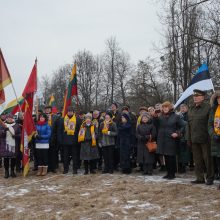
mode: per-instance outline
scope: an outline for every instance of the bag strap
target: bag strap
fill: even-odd
[[[152,135],[150,133],[150,137],[149,142],[152,142]]]

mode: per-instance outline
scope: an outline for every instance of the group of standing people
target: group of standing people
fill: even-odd
[[[36,124],[37,131],[30,146],[34,161],[34,169],[37,170],[37,176],[43,176],[50,172],[56,172],[59,166],[59,159],[63,164],[63,174],[67,174],[72,160],[72,173],[76,175],[83,162],[84,166],[84,175],[95,173],[97,169],[102,170],[103,174],[108,173],[112,174],[116,170],[120,169],[123,174],[131,174],[133,167],[138,166],[144,175],[153,175],[153,170],[159,165],[162,170],[166,170],[166,174],[163,178],[170,179],[174,179],[176,172],[186,172],[187,166],[195,168],[196,179],[191,184],[203,184],[212,185],[215,177],[220,178],[220,93],[215,92],[211,99],[211,106],[206,99],[206,92],[199,90],[194,90],[193,97],[193,104],[189,107],[185,104],[181,104],[179,112],[175,112],[173,104],[169,101],[149,107],[140,107],[138,116],[131,112],[129,106],[124,106],[119,113],[117,103],[112,103],[111,108],[107,111],[101,112],[97,110],[92,111],[85,114],[81,111],[77,116],[72,106],[68,108],[65,117],[52,113],[52,108],[48,105],[44,111],[40,112]],[[0,157],[4,158],[5,178],[10,176],[15,177],[15,168],[21,168],[21,157],[20,148],[22,121],[22,114],[20,114],[16,122],[11,114],[6,115],[1,115],[1,120],[5,123],[0,125]],[[153,152],[148,149],[148,142],[156,142],[157,148]]]

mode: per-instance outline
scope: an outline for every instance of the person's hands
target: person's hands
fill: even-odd
[[[177,133],[173,133],[170,135],[174,138],[177,138],[178,136],[178,134]]]

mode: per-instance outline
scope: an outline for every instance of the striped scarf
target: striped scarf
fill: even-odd
[[[215,112],[214,119],[214,130],[217,135],[220,135],[220,106],[219,104]]]

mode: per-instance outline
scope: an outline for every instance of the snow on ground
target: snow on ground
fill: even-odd
[[[32,171],[26,179],[20,176],[14,179],[10,178],[6,180],[3,178],[0,179],[0,219],[59,219],[77,219],[81,220],[96,219],[148,219],[152,220],[173,219],[220,219],[220,193],[217,189],[218,181],[213,186],[199,185],[191,185],[190,182],[193,178],[192,173],[185,175],[177,175],[177,179],[169,181],[162,178],[163,173],[156,171],[154,176],[143,176],[139,173],[135,172],[130,175],[124,175],[117,173],[112,175],[99,173],[85,176],[81,174],[84,172],[81,170],[80,174],[73,176],[70,172],[67,176],[60,173],[54,174],[50,174],[44,177],[36,177]],[[0,173],[3,176],[1,168]]]

